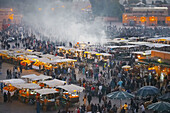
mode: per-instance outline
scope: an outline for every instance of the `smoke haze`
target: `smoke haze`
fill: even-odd
[[[100,20],[87,22],[85,18],[90,18],[88,13],[81,10],[81,8],[75,5],[75,1],[74,3],[70,2],[62,2],[58,1],[50,2],[50,4],[49,1],[43,4],[39,3],[35,9],[37,10],[36,12],[32,12],[28,14],[24,17],[24,21],[26,24],[31,26],[32,30],[33,33],[37,35],[35,36],[40,39],[48,40],[53,41],[71,42],[75,43],[79,41],[80,42],[89,42],[94,44],[97,43],[101,43],[101,39],[106,37],[105,36],[104,27],[104,23]],[[42,5],[45,4],[45,6]]]

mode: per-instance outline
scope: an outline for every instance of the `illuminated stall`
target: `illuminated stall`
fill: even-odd
[[[32,83],[24,83],[22,84],[13,84],[13,86],[17,88],[18,90],[19,88],[19,100],[26,103],[31,102],[33,102],[35,99],[35,95],[36,97],[35,93],[36,94],[34,90],[36,89],[40,89],[41,87],[39,85]]]
[[[40,99],[40,104],[42,109],[45,111],[49,109],[55,109],[57,105],[57,100],[60,100],[58,99],[59,97],[59,92],[54,89],[49,89],[45,88],[43,89],[33,90],[36,92]]]
[[[3,80],[0,82],[4,83],[5,88],[4,86],[3,89],[3,93],[6,93],[4,92],[8,93],[8,90],[11,94],[11,96],[13,96],[15,91],[16,91],[16,88],[12,85],[16,84],[20,84],[25,83],[25,81],[21,79],[6,79],[8,80]]]
[[[71,84],[71,85],[57,86],[56,88],[60,90],[60,93],[61,95],[64,100],[62,101],[68,101],[72,103],[76,103],[79,102],[79,93],[83,91],[84,89],[84,87],[82,87],[75,85]]]
[[[54,80],[42,81],[38,84],[42,87],[55,88],[57,86],[62,86],[66,84],[66,81],[64,81],[57,79],[52,79]]]
[[[39,75],[31,74],[29,75],[27,75],[20,77],[27,80],[27,82],[38,83],[36,82],[42,81],[49,80],[53,78],[50,76],[42,75],[42,74],[38,76]]]

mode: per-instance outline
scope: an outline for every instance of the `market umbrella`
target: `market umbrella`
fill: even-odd
[[[159,93],[160,92],[159,89],[153,86],[145,86],[141,88],[137,91],[137,95],[140,96],[145,97],[149,95],[155,95]]]
[[[163,112],[164,110],[164,112],[169,111],[170,111],[170,103],[161,101],[159,102],[157,102],[152,104],[147,107],[149,109],[155,111]]]
[[[167,93],[159,97],[159,99],[170,102],[170,92]]]
[[[134,98],[134,95],[124,91],[117,91],[107,94],[107,97],[111,99],[119,99],[120,101],[120,106],[121,104],[121,100],[123,99],[127,99]]]
[[[134,95],[124,91],[117,91],[107,94],[107,97],[113,99],[129,99],[134,97]]]

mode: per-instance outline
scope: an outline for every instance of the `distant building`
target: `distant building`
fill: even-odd
[[[12,24],[20,24],[21,22],[22,17],[23,16],[14,14],[14,12],[12,8],[0,8],[0,30],[4,29],[8,27]]]
[[[142,25],[153,26],[162,25],[166,25],[170,26],[170,17],[168,13],[168,7],[148,7],[144,6],[146,7],[126,7],[125,9],[125,13],[123,14],[122,21],[124,25]]]

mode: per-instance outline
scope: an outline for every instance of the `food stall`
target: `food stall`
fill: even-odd
[[[0,82],[4,83],[5,88],[4,86],[3,89],[3,93],[6,93],[4,92],[8,93],[8,90],[11,94],[11,96],[13,96],[15,91],[16,91],[16,88],[12,85],[17,84],[25,83],[25,81],[21,79],[6,79],[8,80],[3,80]]]
[[[65,101],[68,101],[72,103],[76,103],[79,102],[79,93],[83,91],[85,88],[83,87],[78,86],[73,84],[70,85],[58,86],[55,88],[59,89],[61,98],[63,99],[62,103],[65,103]]]
[[[126,70],[124,71],[129,71],[131,68],[132,67],[128,65],[124,65],[123,67],[122,65],[122,69]]]
[[[57,100],[60,100],[58,99],[59,97],[59,92],[54,89],[49,89],[46,88],[42,89],[34,90],[37,94],[38,92],[37,96],[38,94],[40,98],[40,102],[41,108],[45,111],[51,109],[55,109],[57,105]]]
[[[48,62],[53,65],[53,67],[57,66],[58,65],[62,67],[66,67],[64,68],[69,67],[74,67],[74,65],[75,67],[74,62],[77,62],[77,60],[73,59],[58,59]]]
[[[46,87],[45,86],[49,88],[53,88],[57,86],[62,86],[66,84],[66,81],[64,81],[57,79],[52,79],[54,80],[42,81],[38,84],[42,87]]]
[[[36,94],[34,90],[36,89],[40,89],[41,87],[39,85],[32,83],[25,83],[21,84],[11,84],[18,89],[19,89],[19,100],[26,103],[30,102],[34,102],[35,98],[35,94]]]

